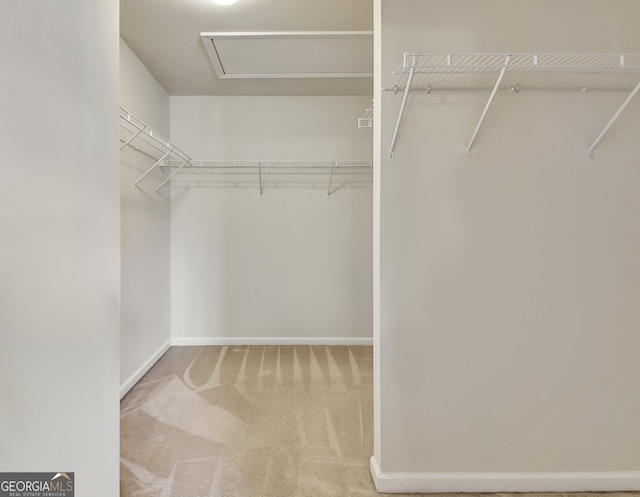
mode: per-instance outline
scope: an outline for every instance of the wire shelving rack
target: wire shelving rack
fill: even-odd
[[[524,90],[624,91],[630,91],[629,95],[600,133],[588,147],[588,156],[592,159],[594,150],[604,135],[640,89],[640,54],[534,53],[471,53],[443,54],[408,52],[403,54],[403,61],[382,90],[396,92],[403,91],[403,97],[389,151],[389,159],[393,160],[396,140],[410,91],[491,90],[490,95],[466,149],[469,154],[488,111],[498,90],[517,92]]]
[[[239,175],[253,175],[258,179],[260,195],[263,194],[265,177],[276,175],[294,174],[299,175],[325,175],[328,180],[327,196],[331,195],[334,175],[371,175],[373,168],[372,161],[355,160],[351,161],[298,161],[250,160],[191,160],[189,166],[184,168],[182,172]],[[181,169],[181,161],[167,160],[162,166],[174,171]]]
[[[120,124],[125,136],[120,138],[121,145],[120,150],[129,147],[152,158],[155,162],[134,182],[134,186],[138,187],[139,182],[158,167],[167,173],[163,181],[155,188],[156,193],[179,172],[205,172],[215,174],[232,174],[255,175],[259,183],[260,196],[263,194],[263,176],[290,174],[305,174],[326,175],[328,179],[327,196],[331,195],[334,175],[371,175],[373,166],[372,161],[355,160],[325,161],[228,160],[194,160],[188,155],[141,120],[120,106]]]
[[[150,157],[155,160],[154,164],[149,168],[134,182],[134,186],[138,187],[138,183],[157,167],[169,160],[179,160],[180,166],[176,169],[157,186],[156,192],[163,186],[180,170],[185,166],[191,163],[191,158],[179,148],[141,120],[122,107],[120,107],[120,126],[124,131],[130,135],[126,138],[120,138],[121,144],[120,150],[129,147]]]

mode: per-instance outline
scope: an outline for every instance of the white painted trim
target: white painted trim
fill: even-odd
[[[381,262],[380,244],[381,240],[381,169],[382,147],[382,54],[382,0],[373,0],[374,29],[374,49],[373,144],[373,179],[372,240],[373,312],[373,423],[374,455],[381,458],[381,413],[382,409],[381,392]]]
[[[122,399],[129,391],[167,351],[172,346],[172,341],[170,338],[146,360],[120,387],[120,399]]]
[[[373,73],[365,73],[359,72],[351,73],[343,72],[321,73],[271,73],[267,74],[251,73],[227,73],[216,42],[224,40],[269,39],[281,39],[285,38],[302,39],[318,39],[322,40],[358,38],[373,38],[374,31],[288,31],[284,32],[201,32],[200,36],[219,79],[248,78],[339,78],[373,77]]]
[[[173,337],[171,342],[173,346],[194,346],[217,345],[340,345],[338,346],[358,345],[371,346],[373,342],[373,338],[355,337],[251,337]]]
[[[640,491],[640,471],[584,472],[525,472],[481,473],[432,473],[400,472],[382,473],[374,456],[370,458],[370,470],[378,493],[446,493],[471,492],[484,493],[507,492],[593,492],[616,491]]]
[[[362,31],[285,31],[271,32],[267,31],[261,32],[201,32],[200,37],[215,37],[236,39],[257,38],[284,38],[317,37],[322,38],[334,36],[353,37],[373,37],[375,31],[367,30]]]

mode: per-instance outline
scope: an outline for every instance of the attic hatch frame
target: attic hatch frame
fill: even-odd
[[[212,173],[221,174],[257,174],[260,197],[264,190],[264,181],[263,176],[274,174],[312,174],[328,176],[327,198],[338,189],[332,189],[334,175],[355,175],[372,174],[373,161],[353,160],[329,161],[284,161],[262,160],[193,160],[188,155],[141,120],[120,106],[120,126],[130,134],[126,139],[120,139],[121,144],[120,151],[128,147],[149,157],[155,161],[142,175],[135,180],[134,187],[139,188],[138,184],[157,167],[165,169],[169,174],[155,189],[156,193],[178,173],[186,171],[192,172],[206,170]],[[136,146],[137,140],[141,141],[146,147]],[[153,149],[154,154],[147,153],[145,148]]]
[[[360,40],[373,39],[373,31],[277,31],[272,32],[201,32],[200,36],[210,60],[219,79],[245,79],[318,78],[369,78],[373,77],[372,67],[365,71],[361,70],[357,71],[333,68],[335,70],[323,71],[310,71],[306,70],[285,72],[237,72],[227,69],[228,64],[225,54],[221,52],[220,43],[237,41],[262,40],[268,42],[291,40],[297,40],[303,43],[320,42],[320,46],[315,49],[329,46],[333,43],[356,43]],[[298,61],[306,63],[313,59],[313,50],[308,47],[297,54],[290,49],[284,51],[280,55],[287,64]],[[339,57],[334,53],[329,58],[332,62]],[[247,53],[254,55],[256,49],[248,49]],[[363,57],[357,57],[356,63]],[[272,50],[279,50],[272,46]],[[345,61],[338,65],[344,65]]]
[[[587,156],[591,160],[598,144],[640,90],[640,54],[494,53],[456,53],[442,54],[405,52],[403,61],[383,90],[397,92],[403,90],[403,96],[388,152],[388,160],[395,160],[395,147],[410,91],[467,90],[492,90],[465,150],[468,157],[498,90],[508,90],[516,93],[522,90],[631,91],[627,97],[587,149]]]

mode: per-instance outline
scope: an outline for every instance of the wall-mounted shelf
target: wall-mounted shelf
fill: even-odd
[[[122,107],[120,107],[120,126],[124,131],[125,137],[120,138],[121,145],[120,150],[124,149],[127,146],[152,158],[155,160],[154,164],[134,182],[134,187],[154,169],[163,163],[167,160],[175,160],[180,162],[180,166],[175,169],[156,189],[157,191],[165,184],[183,167],[192,162],[189,156],[149,126]]]
[[[358,128],[373,128],[373,115],[374,103],[372,102],[371,106],[366,109],[362,117],[358,118]]]
[[[469,154],[481,126],[498,90],[518,92],[523,90],[630,91],[629,95],[588,149],[588,156],[592,157],[596,146],[627,105],[640,89],[640,54],[577,54],[487,53],[431,54],[409,52],[404,54],[403,61],[383,90],[404,92],[400,110],[389,150],[389,158],[393,160],[396,140],[410,91],[469,90],[491,90],[489,98],[466,149]]]
[[[120,106],[120,123],[124,136],[120,138],[121,145],[120,150],[129,147],[148,156],[156,162],[134,182],[135,186],[155,168],[159,166],[168,173],[165,178],[156,188],[156,192],[181,171],[186,172],[206,172],[216,174],[246,174],[257,175],[261,196],[263,192],[263,176],[270,175],[297,174],[328,175],[328,184],[327,197],[333,193],[332,184],[334,175],[351,175],[372,174],[372,161],[313,161],[233,160],[193,160],[185,153],[149,126]]]
[[[258,178],[260,195],[263,193],[263,177],[269,175],[298,174],[328,175],[328,183],[327,196],[331,195],[333,178],[336,175],[353,175],[372,174],[372,161],[272,161],[266,160],[262,161],[250,160],[191,160],[187,167],[182,166],[182,161],[167,160],[161,165],[172,171],[170,176],[181,170],[186,173],[203,172],[214,174],[245,174],[254,175]]]

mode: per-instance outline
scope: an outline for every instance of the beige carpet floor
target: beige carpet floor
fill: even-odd
[[[372,347],[281,346],[210,346],[206,347],[172,347],[121,401],[121,497],[373,497],[377,495],[369,473],[369,458],[373,452],[372,413]]]
[[[368,459],[373,452],[372,433],[372,347],[282,346],[173,347],[121,401],[121,497],[253,497],[322,496],[363,497],[376,495],[368,470]]]

